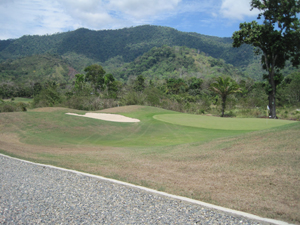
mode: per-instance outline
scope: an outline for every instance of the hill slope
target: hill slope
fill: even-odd
[[[246,45],[237,49],[232,48],[230,38],[221,38],[192,33],[181,32],[172,28],[156,26],[145,25],[136,27],[116,30],[108,30],[94,31],[82,28],[74,31],[51,35],[37,36],[39,35],[29,36],[24,36],[20,38],[4,44],[5,41],[0,41],[0,46],[4,46],[0,50],[0,59],[4,60],[23,56],[27,56],[37,54],[43,54],[47,52],[63,55],[72,52],[83,55],[89,58],[102,62],[104,62],[113,57],[118,56],[122,56],[125,62],[131,62],[136,58],[154,47],[160,47],[164,45],[173,46],[184,46],[197,49],[215,58],[222,58],[228,63],[238,66],[247,66],[253,57],[252,48]]]
[[[188,76],[205,77],[209,77],[225,75],[232,76],[243,76],[243,74],[230,64],[226,64],[224,60],[206,56],[204,52],[196,51],[198,50],[185,47],[174,46],[176,47],[162,46],[164,47],[155,47],[137,58],[133,62],[124,64],[112,73],[117,77],[126,80],[131,76],[140,75],[140,74],[152,79],[157,78],[184,77]]]
[[[42,55],[35,55],[21,58],[0,63],[0,81],[11,80],[18,82],[16,83],[24,82],[28,80],[32,80],[33,81],[38,82],[44,81],[48,79],[56,80],[58,82],[66,82],[74,77],[77,71],[70,66],[67,62],[60,57],[55,56],[47,54]]]
[[[83,28],[73,31],[51,35],[37,36],[39,35],[29,36],[24,36],[18,39],[12,40],[0,40],[0,62],[17,58],[49,53],[66,59],[69,64],[78,71],[82,72],[85,67],[94,63],[104,64],[107,60],[110,64],[115,63],[112,67],[119,67],[125,63],[133,62],[137,58],[149,51],[154,47],[170,46],[171,47],[178,46],[191,48],[202,54],[221,60],[236,67],[246,75],[255,79],[262,79],[263,72],[259,61],[254,55],[252,46],[244,45],[239,48],[233,48],[231,38],[221,38],[193,33],[181,32],[169,27],[145,25],[141,26],[116,30],[106,30],[94,31]]]

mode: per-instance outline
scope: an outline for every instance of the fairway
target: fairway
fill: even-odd
[[[181,114],[167,114],[155,115],[154,118],[160,121],[166,122],[178,125],[194,127],[211,129],[224,130],[239,130],[250,131],[267,129],[281,126],[293,123],[295,123],[294,121],[282,120],[267,119],[251,118],[226,118],[210,116],[206,116],[180,113]]]
[[[175,124],[165,122],[154,119],[154,117],[167,114],[171,115],[176,112],[160,109],[153,107],[144,107],[128,112],[122,112],[123,107],[119,107],[119,111],[114,111],[113,113],[140,120],[138,123],[125,123],[113,122],[79,116],[70,116],[65,113],[85,114],[85,111],[73,110],[62,108],[48,108],[32,110],[25,113],[1,114],[0,121],[7,129],[12,126],[12,132],[16,133],[20,132],[21,141],[29,144],[49,146],[56,145],[71,145],[80,146],[84,145],[95,146],[130,147],[135,147],[166,146],[189,143],[210,141],[214,139],[239,135],[250,131],[230,130],[230,133],[226,130],[212,129]],[[15,120],[23,122],[10,123]],[[103,113],[101,110],[97,113]]]

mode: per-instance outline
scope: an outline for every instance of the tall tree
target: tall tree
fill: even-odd
[[[75,77],[76,77],[75,84],[75,88],[80,91],[81,90],[82,90],[84,85],[85,79],[85,75],[83,74],[76,74]]]
[[[269,96],[269,105],[272,118],[276,118],[276,86],[282,81],[282,77],[279,71],[284,68],[286,60],[290,60],[294,66],[298,66],[300,62],[300,24],[296,14],[300,12],[300,0],[251,0],[251,10],[256,9],[260,10],[257,20],[263,18],[263,23],[259,24],[255,21],[248,23],[241,23],[239,31],[234,32],[233,37],[233,47],[239,47],[244,43],[249,44],[256,47],[256,54],[262,54],[261,62],[263,66],[263,69],[267,71],[267,74],[263,77],[268,80],[270,88],[268,92]]]
[[[226,77],[225,79],[222,77],[217,77],[214,81],[210,86],[211,90],[215,92],[221,96],[222,100],[222,113],[221,117],[224,117],[224,113],[226,106],[226,102],[228,95],[238,92],[241,92],[241,90],[236,82],[229,77]]]
[[[86,81],[87,81],[91,82],[94,88],[95,94],[97,93],[97,90],[99,90],[103,89],[104,83],[104,76],[106,72],[105,71],[100,65],[94,64],[95,65],[91,65],[85,68],[84,71],[86,72],[86,76],[85,77]]]
[[[109,97],[116,98],[117,98],[118,86],[118,81],[116,81],[112,74],[106,74],[104,77],[104,82],[107,89],[107,93]]]
[[[142,75],[138,75],[134,83],[134,88],[135,90],[140,92],[144,90],[145,88],[145,77]]]

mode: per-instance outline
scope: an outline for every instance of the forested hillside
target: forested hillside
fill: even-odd
[[[212,77],[224,75],[233,77],[238,76],[243,76],[243,73],[239,71],[232,65],[228,64],[222,59],[218,59],[208,56],[199,50],[176,46],[172,47],[166,46],[161,47],[155,47],[137,58],[133,62],[124,64],[115,70],[109,68],[109,64],[104,64],[104,67],[107,66],[109,71],[112,71],[116,78],[120,78],[127,81],[130,76],[142,75],[150,79],[158,79],[174,77],[182,78],[189,77]]]
[[[106,30],[94,31],[83,28],[73,31],[42,36],[36,35],[31,36],[26,35],[18,39],[10,40],[0,40],[0,80],[15,79],[22,81],[28,78],[41,79],[37,77],[49,78],[53,77],[67,79],[70,70],[75,70],[82,74],[84,68],[89,65],[97,63],[103,66],[107,72],[112,73],[118,78],[125,80],[131,76],[137,76],[142,74],[148,77],[154,77],[158,76],[163,77],[176,76],[188,73],[198,73],[195,75],[204,77],[224,74],[232,76],[237,74],[257,80],[262,80],[263,72],[261,68],[259,57],[254,55],[252,47],[245,45],[239,48],[233,48],[231,38],[221,38],[193,33],[181,32],[172,28],[157,26],[146,25],[136,27],[113,30]],[[154,48],[159,49],[164,46],[173,47],[171,55],[177,55],[171,60],[168,55],[158,57],[159,53]],[[181,47],[193,49],[193,53],[183,53],[174,50]],[[287,66],[282,75],[287,75],[296,70],[290,66]],[[59,61],[58,65],[63,65],[61,70],[52,65],[54,61]],[[52,59],[45,63],[45,58],[34,55],[46,55]],[[43,68],[33,69],[31,64],[41,64]]]
[[[24,36],[16,40],[4,41],[0,41],[0,61],[38,54],[50,53],[65,56],[76,55],[83,56],[91,60],[99,62],[104,62],[116,56],[121,56],[125,62],[131,62],[154,47],[161,47],[165,45],[170,46],[184,46],[196,49],[203,52],[207,55],[215,58],[222,59],[227,63],[240,67],[244,67],[252,63],[253,57],[253,52],[251,47],[246,45],[241,48],[232,48],[230,38],[221,38],[192,33],[180,32],[172,28],[146,25],[131,28],[127,28],[116,30],[108,30],[94,31],[82,28],[71,32],[40,36],[36,35],[32,36]]]
[[[9,80],[14,81],[17,83],[23,83],[28,81],[37,82],[42,82],[46,80],[54,80],[59,83],[71,81],[75,76],[78,72],[69,65],[65,60],[58,56],[54,56],[49,54],[45,54],[43,55],[35,55],[26,57],[22,57],[14,60],[8,60],[4,62],[0,63],[0,82]]]

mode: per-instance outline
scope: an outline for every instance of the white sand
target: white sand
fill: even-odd
[[[140,120],[138,119],[131,118],[121,115],[116,114],[100,113],[86,113],[85,115],[81,115],[73,113],[66,113],[67,115],[71,115],[76,116],[85,117],[97,119],[108,121],[117,122],[140,122]]]

